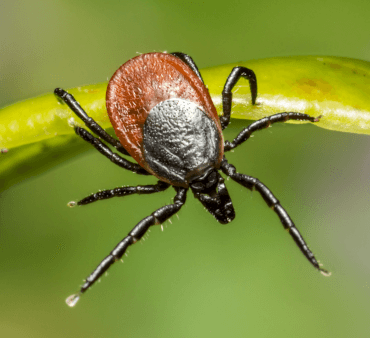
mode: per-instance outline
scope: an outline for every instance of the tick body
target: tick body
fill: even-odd
[[[160,53],[142,54],[128,61],[117,70],[109,82],[106,99],[108,112],[110,120],[121,143],[132,157],[147,171],[161,180],[175,186],[181,186],[187,188],[193,178],[202,174],[206,168],[219,167],[223,156],[223,139],[220,121],[210,96],[201,79],[179,58],[170,54]]]
[[[55,94],[62,99],[98,138],[83,128],[75,126],[76,133],[114,163],[125,169],[143,175],[154,175],[158,180],[157,184],[142,186],[117,188],[97,192],[77,202],[70,202],[69,206],[88,204],[100,200],[134,194],[150,194],[164,191],[172,185],[176,193],[173,204],[166,205],[139,222],[117,245],[85,281],[79,292],[67,298],[66,302],[70,306],[74,306],[82,294],[93,285],[111,265],[122,257],[128,247],[140,239],[151,226],[162,223],[179,211],[186,200],[188,189],[219,222],[225,224],[230,222],[236,217],[233,205],[220,171],[236,182],[249,189],[258,191],[266,202],[277,214],[283,226],[312,265],[324,275],[330,275],[327,271],[321,268],[294,223],[279,201],[267,187],[257,179],[237,172],[235,167],[226,160],[225,152],[235,148],[247,140],[253,132],[267,127],[276,122],[284,122],[290,119],[316,122],[320,119],[305,114],[293,112],[281,113],[266,117],[253,123],[241,131],[232,142],[224,140],[222,132],[229,124],[232,104],[232,89],[241,77],[249,81],[251,92],[251,104],[255,104],[257,96],[257,80],[253,71],[244,67],[233,68],[225,84],[222,94],[223,114],[219,117],[199,71],[191,57],[182,53],[150,53],[135,57],[121,66],[112,77],[107,88],[106,103],[109,117],[119,141],[108,134],[84,111],[72,95],[57,87]],[[112,151],[103,141],[109,144],[126,156],[131,156],[138,164],[132,162]]]

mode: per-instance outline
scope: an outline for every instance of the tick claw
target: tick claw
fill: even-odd
[[[67,203],[67,206],[71,208],[75,207],[77,204],[75,201],[71,201]]]
[[[331,276],[331,272],[328,271],[323,269],[321,269],[319,270],[322,275],[326,277],[330,277]]]
[[[81,293],[77,293],[75,294],[74,294],[70,296],[66,299],[66,304],[70,307],[74,307],[80,298]]]

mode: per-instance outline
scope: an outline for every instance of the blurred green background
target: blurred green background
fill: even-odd
[[[312,268],[283,229],[274,213],[267,208],[262,198],[229,180],[228,187],[238,216],[230,225],[219,225],[189,193],[186,206],[163,229],[153,227],[148,238],[131,247],[123,265],[118,263],[110,269],[109,275],[85,294],[75,308],[69,309],[64,302],[96,265],[137,222],[171,200],[174,194],[172,189],[158,195],[118,198],[72,209],[67,208],[66,203],[97,191],[123,185],[149,184],[156,181],[151,177],[142,177],[124,172],[92,149],[56,167],[8,189],[0,195],[0,314],[0,332],[2,337],[339,337],[370,337],[370,265],[369,260],[370,226],[369,137],[323,130],[312,125],[280,125],[259,133],[227,157],[240,171],[257,177],[270,187],[290,214],[315,254],[334,275],[326,279]],[[201,68],[245,60],[277,56],[304,55],[327,55],[351,57],[370,61],[369,18],[370,3],[364,0],[344,1],[192,1],[44,1],[3,1],[0,6],[0,106],[52,91],[56,86],[67,88],[107,80],[122,63],[140,53],[156,51],[181,51],[190,54]],[[233,121],[224,134],[231,140],[249,121]]]

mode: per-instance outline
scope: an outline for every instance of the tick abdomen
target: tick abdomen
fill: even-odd
[[[165,173],[165,177],[157,173],[148,163],[144,154],[144,126],[148,117],[155,111],[154,107],[162,105],[164,101],[180,99],[194,104],[211,120],[218,130],[219,140],[218,146],[219,150],[218,167],[222,160],[224,147],[221,124],[215,108],[208,91],[201,80],[191,68],[178,57],[170,54],[160,53],[151,53],[137,56],[121,66],[112,77],[107,88],[107,109],[110,119],[121,144],[139,165],[158,178],[170,184],[187,187],[184,171],[173,182],[169,177],[168,168],[160,171]],[[173,121],[175,125],[181,121]],[[189,169],[182,168],[187,173]],[[155,155],[154,159],[159,160]],[[172,116],[170,111],[168,116]],[[160,122],[164,123],[165,119]]]
[[[174,184],[182,186],[188,186],[190,180],[195,177],[201,175],[207,168],[217,166],[219,157],[219,146],[220,136],[216,125],[199,106],[192,102],[182,99],[170,99],[161,102],[151,109],[144,125],[144,157],[149,166],[157,175]]]

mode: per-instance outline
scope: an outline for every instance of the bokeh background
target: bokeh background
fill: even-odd
[[[124,173],[92,149],[58,166],[8,189],[0,195],[0,332],[2,337],[247,337],[369,337],[370,327],[370,226],[370,140],[369,136],[348,134],[324,130],[309,124],[299,125],[276,125],[257,134],[227,158],[241,171],[257,177],[271,188],[291,215],[316,255],[333,274],[327,279],[312,268],[283,229],[274,213],[267,208],[262,198],[230,181],[228,185],[237,213],[236,219],[229,225],[218,224],[189,193],[187,205],[164,228],[154,227],[146,239],[131,247],[123,262],[111,268],[108,276],[90,290],[72,310],[63,300],[74,292],[96,265],[138,221],[171,200],[174,194],[172,189],[157,195],[118,198],[73,209],[66,208],[67,201],[80,199],[93,192],[123,185],[151,184],[155,179]],[[66,88],[105,81],[122,63],[140,53],[156,51],[181,51],[190,54],[201,68],[256,58],[297,55],[327,55],[351,57],[370,61],[370,3],[364,0],[276,1],[180,1],[176,0],[94,1],[7,1],[0,3],[0,106],[52,91],[57,86]],[[230,139],[250,121],[234,121],[224,134]]]

